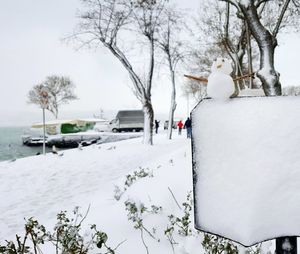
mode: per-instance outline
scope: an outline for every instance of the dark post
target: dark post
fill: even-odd
[[[297,254],[297,237],[293,236],[294,237],[284,237],[276,238],[276,254]]]

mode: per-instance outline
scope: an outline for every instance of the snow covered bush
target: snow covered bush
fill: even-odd
[[[124,202],[128,220],[132,222],[135,229],[139,230],[141,239],[147,254],[150,253],[149,248],[152,244],[146,242],[145,234],[150,241],[151,239],[160,244],[166,244],[168,241],[171,246],[173,253],[190,254],[194,254],[190,250],[196,246],[201,249],[201,237],[198,231],[193,228],[192,217],[193,205],[192,192],[188,192],[186,199],[182,204],[182,206],[178,206],[178,211],[174,214],[160,206],[154,205],[151,203],[151,199],[149,196],[150,203],[146,200],[143,201],[136,198],[134,199],[129,199]],[[177,204],[176,197],[173,197]]]
[[[269,250],[270,244],[268,243],[262,243],[255,245],[256,246],[246,248],[231,241],[227,239],[213,235],[205,233],[204,234],[204,238],[202,244],[203,247],[205,251],[205,253],[210,254],[226,253],[227,254],[236,254],[240,253],[249,254],[257,254],[264,253],[268,254],[272,253]]]
[[[177,227],[177,231],[180,235],[187,236],[188,236],[192,234],[191,219],[191,215],[193,203],[193,198],[192,200],[191,192],[189,192],[187,196],[187,200],[181,205],[184,207],[184,213],[182,217],[177,217],[172,214],[168,216],[170,223],[170,228],[176,229]]]
[[[90,232],[86,231],[83,234],[82,224],[88,213],[89,209],[84,216],[80,214],[79,207],[76,207],[73,212],[73,217],[69,218],[66,211],[62,211],[57,214],[57,222],[52,233],[47,231],[46,228],[33,218],[27,220],[25,226],[25,233],[23,238],[17,235],[15,241],[6,241],[6,245],[0,245],[0,253],[6,254],[43,253],[41,245],[45,245],[46,243],[50,243],[54,246],[53,253],[60,254],[89,254],[95,247],[107,254],[115,254],[115,250],[119,247],[120,243],[116,248],[110,248],[107,244],[108,237],[106,233],[98,230],[95,224],[90,226]]]
[[[206,253],[209,254],[227,253],[228,254],[238,254],[238,247],[235,245],[230,241],[220,237],[213,235],[208,234],[204,234],[204,239],[202,243],[202,245]]]
[[[85,243],[85,238],[80,234],[81,229],[81,225],[86,216],[82,217],[83,216],[79,213],[79,209],[77,206],[73,211],[75,218],[69,219],[66,211],[62,211],[57,214],[57,222],[54,228],[54,232],[51,234],[49,234],[49,239],[56,247],[56,249],[60,249],[62,253],[88,253],[90,242]]]
[[[160,241],[160,239],[156,238],[155,234],[156,232],[156,228],[152,226],[152,229],[148,229],[144,224],[143,222],[143,218],[145,214],[158,214],[162,209],[162,207],[157,207],[159,206],[152,205],[151,208],[147,208],[143,203],[136,203],[136,202],[132,200],[129,200],[125,201],[125,208],[128,213],[127,216],[129,221],[132,221],[134,224],[134,228],[140,231],[140,236],[147,253],[149,253],[149,250],[144,237],[144,233],[147,233],[151,238],[155,240]]]
[[[114,198],[118,201],[127,189],[134,183],[140,179],[146,177],[153,177],[153,171],[148,168],[145,169],[145,168],[140,167],[139,170],[134,171],[132,174],[130,174],[126,175],[126,180],[125,178],[124,186],[120,187],[121,186],[116,185],[114,191]]]
[[[33,218],[29,218],[25,225],[25,233],[23,238],[17,235],[16,234],[16,238],[15,242],[13,241],[7,241],[6,239],[6,245],[4,246],[0,245],[0,253],[10,254],[31,253],[37,253],[39,243],[40,244],[44,244],[45,240],[46,240],[47,236],[46,230],[44,226],[39,224],[38,221]]]
[[[186,237],[193,236],[193,232],[197,233],[192,227],[191,215],[193,202],[191,194],[191,192],[189,192],[187,196],[187,200],[181,205],[184,207],[184,211],[183,215],[178,217],[172,214],[168,215],[169,223],[166,228],[164,232],[165,235],[167,239],[171,245],[173,252],[175,251],[174,246],[178,244],[183,239],[175,240],[174,232],[175,233],[176,233],[180,236]]]

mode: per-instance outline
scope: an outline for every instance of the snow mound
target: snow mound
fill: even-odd
[[[223,236],[249,246],[262,241],[282,236],[289,236],[300,235],[300,118],[300,97],[261,97],[259,98],[239,98],[226,101],[203,100],[195,109],[192,114],[193,124],[193,147],[195,204],[196,208],[195,215],[196,226],[201,230]]]

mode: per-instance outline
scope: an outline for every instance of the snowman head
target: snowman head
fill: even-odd
[[[232,68],[231,61],[229,59],[218,57],[213,63],[211,68],[211,72],[220,72],[225,74],[230,75],[233,70]]]

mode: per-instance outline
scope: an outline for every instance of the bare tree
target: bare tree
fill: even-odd
[[[29,101],[27,102],[38,105],[42,107],[44,104],[41,99],[41,94],[43,91],[47,91],[48,100],[46,109],[52,113],[56,120],[58,117],[59,107],[64,104],[68,104],[71,101],[77,99],[77,97],[74,93],[75,84],[67,77],[54,75],[48,77],[41,83],[35,86],[29,91],[28,96]]]
[[[246,50],[245,30],[243,21],[234,15],[233,15],[233,8],[218,1],[208,1],[203,0],[197,16],[194,20],[196,26],[194,31],[192,28],[192,33],[200,45],[195,44],[197,46],[193,51],[194,58],[193,62],[196,62],[197,74],[198,76],[200,71],[206,76],[208,75],[213,59],[214,59],[220,56],[224,57],[231,58],[234,65],[234,69],[233,76],[241,76],[246,65],[243,62]],[[245,88],[245,82],[236,82],[236,94],[238,94],[240,88]],[[193,84],[190,81],[189,84]]]
[[[230,7],[230,3],[223,3],[219,1],[203,1],[201,4],[201,8],[198,13],[197,17],[195,21],[196,25],[196,34],[198,38],[198,41],[205,41],[206,45],[202,46],[198,51],[204,51],[200,54],[202,66],[209,70],[213,59],[219,56],[230,58],[234,65],[233,77],[241,76],[246,73],[253,73],[252,59],[256,60],[258,55],[256,49],[253,50],[250,34],[246,32],[248,31],[245,21],[235,15],[235,9]],[[236,89],[237,93],[241,89],[245,88],[246,85],[252,87],[252,79],[249,82],[242,80],[236,82]],[[246,55],[248,62],[244,60]]]
[[[281,86],[279,78],[280,77],[279,73],[275,70],[274,63],[274,55],[276,46],[278,45],[277,40],[277,36],[279,31],[282,26],[286,12],[287,12],[288,8],[292,6],[298,8],[299,3],[295,0],[281,0],[277,2],[279,5],[280,9],[277,13],[277,19],[275,25],[272,30],[268,29],[267,25],[264,25],[261,18],[261,12],[260,8],[264,8],[266,4],[273,1],[265,0],[251,0],[247,1],[237,0],[220,0],[231,4],[236,7],[238,12],[238,16],[242,17],[245,21],[260,50],[260,69],[257,73],[257,75],[261,81],[264,91],[267,96],[276,95],[281,95]],[[298,12],[293,12],[296,14]]]
[[[176,70],[178,63],[184,56],[184,48],[182,40],[180,40],[179,35],[182,31],[183,25],[181,18],[182,15],[175,10],[175,7],[166,9],[163,13],[164,21],[161,26],[159,38],[157,42],[160,48],[164,54],[168,65],[172,87],[171,92],[171,100],[169,113],[168,128],[168,133],[167,135],[169,139],[172,139],[172,128],[174,120],[174,114],[177,105],[176,100]]]
[[[127,71],[134,87],[134,93],[141,102],[144,113],[144,143],[153,145],[153,122],[154,114],[151,99],[151,93],[155,61],[155,44],[156,36],[160,21],[160,15],[164,7],[166,0],[155,1],[153,0],[134,0],[130,1],[124,0],[81,0],[86,8],[80,15],[80,22],[78,28],[75,32],[73,38],[76,38],[82,45],[95,46],[101,45],[107,48],[120,62]],[[137,40],[131,42],[129,38],[141,38],[144,55],[147,54],[148,66],[144,80],[144,74],[139,74],[134,68],[128,56],[128,49],[124,44],[129,42],[137,47]]]
[[[196,103],[200,101],[207,96],[206,87],[207,89],[207,84],[189,79],[189,80],[186,81],[182,87],[183,94],[185,97],[189,97],[190,94]]]

